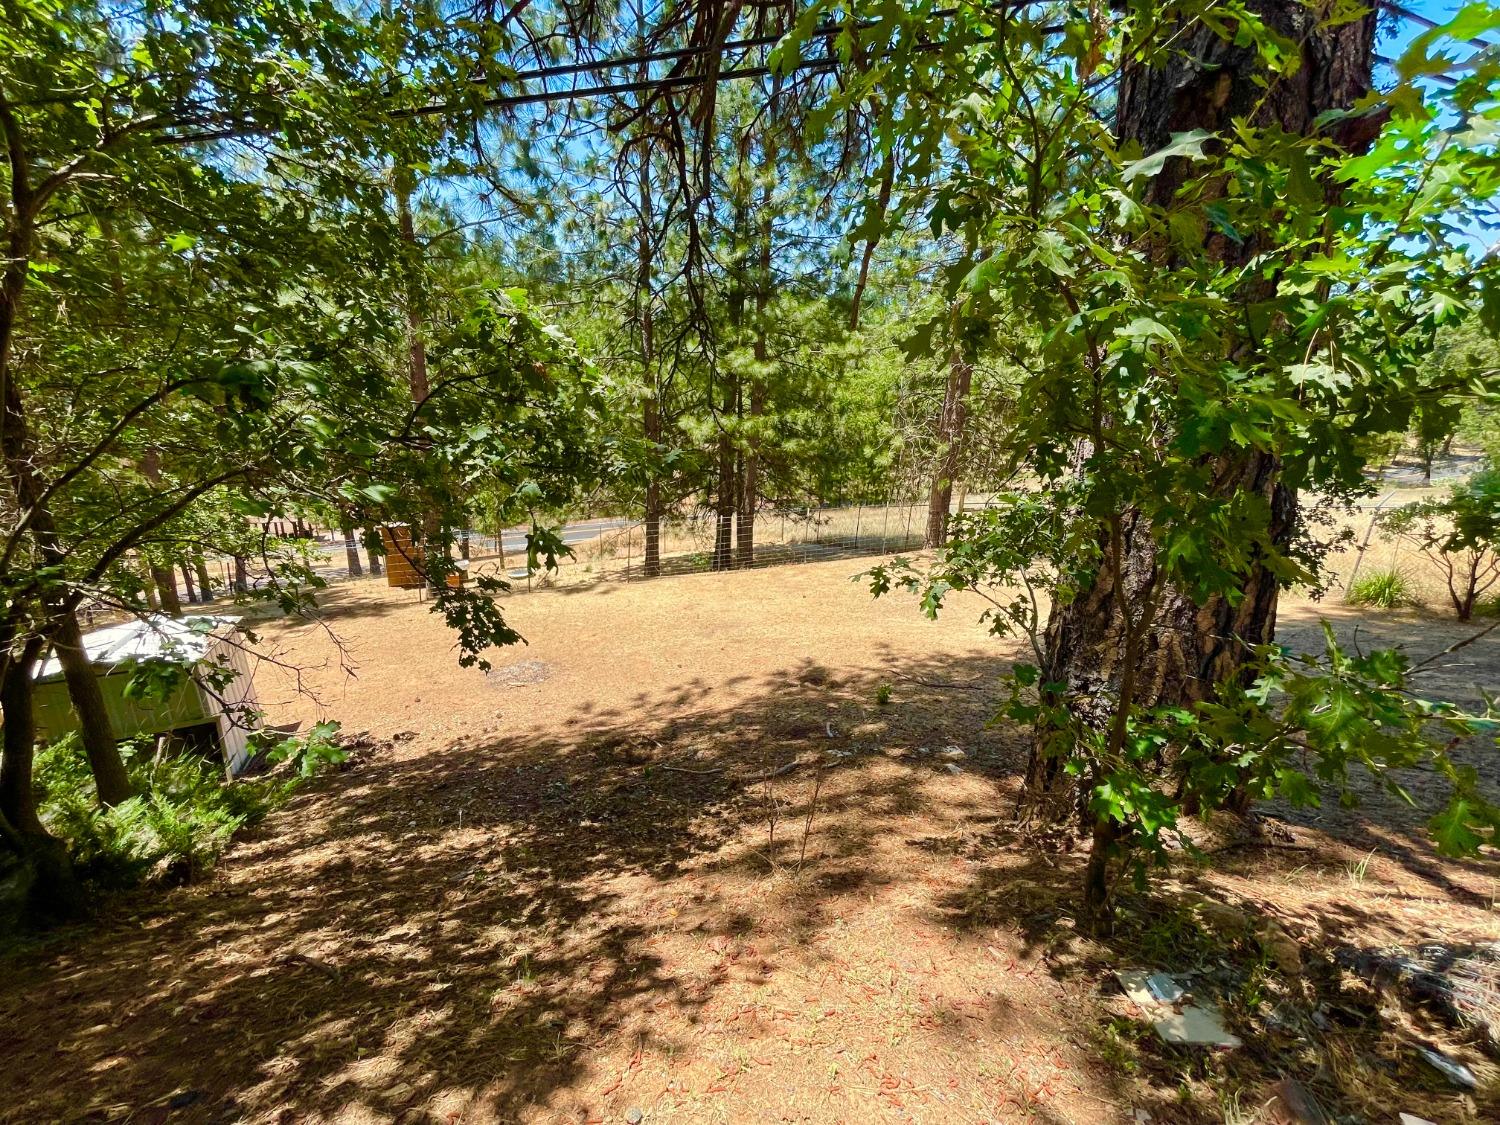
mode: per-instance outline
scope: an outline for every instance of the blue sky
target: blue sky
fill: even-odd
[[[1413,38],[1428,30],[1413,20],[1395,17],[1395,27],[1391,28],[1392,16],[1382,15],[1380,24],[1382,32],[1376,47],[1377,53],[1393,59],[1398,58]],[[1446,22],[1467,4],[1458,0],[1396,0],[1403,8],[1440,24]],[[1450,54],[1462,59],[1465,51],[1478,50],[1468,44],[1458,44],[1449,49]],[[1500,43],[1500,25],[1480,37],[1493,43]],[[1392,78],[1391,68],[1377,63],[1377,77]]]
[[[1402,6],[1418,14],[1440,23],[1452,16],[1464,5],[1453,0],[1398,0]],[[1389,43],[1405,42],[1422,29],[1408,21],[1401,21],[1402,27],[1399,35],[1385,41]],[[1394,50],[1386,50],[1386,54],[1395,54]]]
[[[1410,41],[1427,29],[1413,21],[1401,19],[1393,30],[1385,31],[1391,21],[1383,16],[1381,24],[1383,34],[1377,44],[1377,53],[1393,59],[1398,58]],[[1439,23],[1445,22],[1467,4],[1461,0],[1395,0],[1403,6],[1413,12]],[[1500,244],[1500,232],[1481,229],[1475,220],[1461,223],[1473,247],[1481,252],[1489,250]],[[1377,64],[1376,71],[1377,82],[1384,86],[1395,80],[1390,67]],[[1479,49],[1464,45],[1458,45],[1448,51],[1449,55],[1462,59],[1465,52]],[[1481,37],[1493,43],[1500,43],[1500,26]]]

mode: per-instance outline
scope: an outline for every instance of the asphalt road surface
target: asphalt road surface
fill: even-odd
[[[603,517],[569,523],[562,526],[559,536],[566,545],[574,545],[590,541],[607,532],[631,526],[636,521],[619,517]],[[508,564],[524,573],[525,554],[529,525],[506,529],[502,534],[502,541]],[[316,572],[328,578],[342,578],[348,575],[347,567],[343,565],[343,542],[336,541],[330,544],[323,544],[323,549],[329,552],[328,564],[315,567]],[[493,540],[490,536],[471,530],[476,554],[490,551]],[[260,585],[264,580],[252,578],[253,584]],[[362,562],[364,552],[361,546]]]
[[[560,536],[565,544],[572,545],[589,541],[606,532],[630,526],[637,521],[615,517],[603,517],[563,525]],[[509,528],[503,532],[502,540],[507,557],[513,552],[525,550],[528,527]]]

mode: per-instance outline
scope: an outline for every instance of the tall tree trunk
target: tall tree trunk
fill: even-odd
[[[973,368],[962,348],[959,317],[956,304],[950,319],[950,348],[943,406],[937,428],[937,457],[929,498],[927,523],[923,544],[931,548],[942,547],[947,541],[954,481],[961,467]]]
[[[156,585],[149,564],[143,564],[140,569],[143,591],[147,607],[152,612],[160,612],[161,604]]]
[[[0,707],[4,711],[3,744],[0,748],[0,843],[9,848],[26,870],[30,882],[24,906],[25,920],[50,921],[75,917],[83,912],[85,904],[65,843],[49,834],[38,816],[33,785],[35,730],[33,699],[33,677],[43,641],[39,636],[28,643],[20,653],[13,653],[0,676]]]
[[[765,411],[766,399],[765,365],[770,361],[767,319],[771,285],[772,225],[771,189],[769,187],[761,210],[765,220],[761,234],[760,256],[755,298],[755,322],[753,352],[757,369],[749,380],[749,425],[745,436],[742,460],[742,487],[737,516],[736,535],[737,567],[753,567],[755,560],[755,527],[759,499],[759,447],[758,424]]]
[[[61,545],[42,480],[37,476],[37,460],[30,436],[24,401],[11,370],[15,318],[24,288],[31,246],[31,215],[16,218],[10,233],[9,256],[0,286],[0,452],[18,510],[30,514],[32,533],[43,561],[61,569],[66,554]],[[97,679],[84,653],[77,619],[62,590],[47,593],[47,609],[53,618],[53,635],[70,692],[85,728],[84,739],[102,802],[110,805],[130,796],[130,789]],[[18,175],[16,163],[12,164],[12,176]],[[12,184],[13,197],[18,185]]]
[[[642,406],[643,436],[652,449],[653,460],[659,453],[663,438],[661,384],[656,368],[654,301],[653,199],[651,189],[651,147],[649,139],[639,141],[640,162],[637,179],[637,205],[639,220],[635,301],[644,394]],[[643,572],[646,577],[659,576],[662,510],[661,483],[654,461],[645,487]],[[644,22],[638,29],[644,43]],[[643,66],[640,77],[645,78],[648,73]]]
[[[364,535],[369,574],[374,577],[380,577],[383,573],[380,553],[378,549],[380,542],[378,532],[372,525],[364,528]]]
[[[711,566],[713,570],[729,570],[733,564],[733,524],[740,501],[740,489],[734,440],[730,430],[730,419],[738,413],[739,391],[737,375],[720,369],[722,401],[718,411],[717,424],[715,506],[716,514],[714,547]],[[741,270],[732,283],[728,301],[729,309],[728,321],[732,339],[738,341],[743,322],[745,295]]]
[[[157,588],[162,611],[172,617],[181,617],[182,605],[179,597],[176,578],[172,566],[152,559],[149,563],[151,578]],[[161,481],[160,452],[154,448],[149,448],[143,455],[140,464],[142,474],[154,487]]]
[[[1127,659],[1122,640],[1128,630],[1122,612],[1138,617],[1144,592],[1158,589],[1156,556],[1150,528],[1138,514],[1125,513],[1120,522],[1124,607],[1102,572],[1075,600],[1053,606],[1047,627],[1043,682],[1065,685],[1060,697],[1085,721],[1112,721],[1124,676],[1132,680],[1134,704],[1195,703],[1211,696],[1217,684],[1244,672],[1251,647],[1274,638],[1279,586],[1269,568],[1253,562],[1235,597],[1216,595],[1199,604],[1175,589],[1158,590],[1161,603],[1154,628],[1141,641],[1136,660]],[[1287,0],[1251,0],[1250,8],[1302,49],[1301,67],[1294,75],[1269,75],[1254,51],[1228,43],[1200,24],[1178,29],[1178,48],[1154,67],[1129,62],[1121,71],[1116,125],[1121,143],[1136,140],[1147,153],[1160,149],[1177,133],[1199,128],[1218,133],[1240,119],[1302,135],[1311,134],[1321,112],[1350,106],[1371,89],[1374,13],[1330,29],[1316,26],[1320,10]],[[1043,726],[1037,732],[1027,773],[1031,814],[1062,815],[1068,809],[1095,832],[1099,854],[1091,864],[1085,909],[1090,918],[1107,919],[1107,888],[1102,871],[1108,856],[1097,838],[1101,830],[1086,814],[1086,799],[1048,751],[1055,733]],[[1297,519],[1297,496],[1280,480],[1280,463],[1272,454],[1225,449],[1216,459],[1227,490],[1262,495],[1270,505],[1269,539],[1276,544],[1288,543]],[[1261,250],[1253,237],[1237,244],[1215,230],[1207,236],[1203,253],[1227,266],[1243,264]],[[1175,159],[1149,184],[1149,201],[1165,207],[1183,183],[1187,162]],[[1157,252],[1168,265],[1174,252],[1164,245]]]
[[[730,419],[737,420],[743,408],[739,372],[718,367],[721,397],[717,412],[718,432],[717,442],[716,521],[712,570],[728,570],[734,565],[733,532],[742,492],[735,438],[730,426]],[[730,341],[736,348],[742,343],[746,302],[748,297],[747,254],[749,239],[750,197],[742,187],[743,177],[735,184],[731,213],[731,233],[734,241],[726,305]],[[741,132],[738,144],[738,159],[742,172],[749,162],[751,135],[748,130]]]
[[[19,137],[15,137],[9,151],[12,212],[8,220],[8,252],[0,284],[0,455],[17,510],[29,516],[31,533],[43,563],[61,572],[66,556],[38,469],[40,462],[31,439],[25,403],[12,369],[15,328],[28,273],[36,218],[30,182],[30,165]],[[125,799],[131,792],[103,703],[102,692],[82,649],[77,619],[63,589],[54,587],[42,594],[71,694],[78,681],[75,705],[87,720],[85,743],[102,798]],[[64,655],[62,645],[73,641],[74,648]],[[7,831],[14,829],[7,817]]]
[[[15,380],[12,366],[15,330],[28,277],[38,206],[31,181],[31,166],[24,140],[19,133],[12,137],[8,148],[10,211],[7,217],[4,269],[0,273],[0,458],[18,514],[30,519],[30,531],[42,563],[61,572],[66,557],[48,501],[45,481],[38,475],[40,463],[31,439],[25,400]],[[82,904],[64,846],[49,836],[29,834],[0,814],[0,836],[36,874],[28,904],[56,915],[77,913]],[[3,740],[24,738],[28,720],[20,716],[14,733],[6,729]],[[61,599],[63,591],[55,589],[43,594],[46,599]]]
[[[408,253],[405,311],[408,340],[408,370],[410,394],[414,406],[420,406],[430,394],[419,264],[421,249],[415,230],[411,201],[414,185],[410,170],[398,168],[396,174],[396,193],[399,233]],[[442,568],[446,561],[446,551],[438,516],[427,502],[421,517],[422,545],[425,560],[427,588],[430,594],[439,594],[443,588]]]
[[[201,549],[194,549],[193,554],[193,564],[197,579],[200,601],[204,603],[212,602],[214,598],[211,578],[208,571],[204,554]]]
[[[645,490],[643,574],[648,577],[657,577],[660,573],[660,550],[663,509],[660,480],[653,469]],[[645,436],[648,443],[658,447],[662,440],[662,427],[658,401],[653,398],[645,402],[643,419]]]
[[[355,531],[352,521],[345,520],[341,525],[340,532],[345,544],[347,570],[351,577],[361,577],[363,573]]]
[[[755,564],[757,513],[760,499],[758,441],[755,432],[756,423],[765,413],[765,394],[763,382],[756,380],[751,383],[749,412],[750,430],[742,465],[743,482],[736,529],[737,566],[744,568]]]
[[[87,655],[76,615],[71,609],[58,607],[52,637],[74,711],[79,721],[81,737],[94,779],[100,803],[107,808],[132,797],[133,791],[122,759],[97,672]]]
[[[187,603],[196,604],[199,599],[195,589],[192,571],[187,561],[183,560],[178,564],[182,576]]]
[[[0,753],[0,812],[16,830],[24,835],[44,836],[46,831],[37,813],[33,788],[33,767],[36,737],[33,702],[33,683],[37,661],[44,644],[43,638],[37,637],[30,641],[6,663],[0,682],[0,705],[4,718],[0,733],[3,737],[3,749]]]
[[[172,617],[182,617],[182,605],[178,590],[176,576],[172,567],[152,562],[150,566],[151,578],[156,587],[162,611]]]
[[[733,440],[721,418],[717,447],[716,518],[712,570],[729,570],[733,564],[733,549],[732,536],[739,491]]]
[[[234,588],[236,593],[245,593],[249,591],[248,562],[247,557],[240,555],[235,555],[233,560],[234,572]]]
[[[716,520],[712,570],[727,570],[733,567],[733,528],[741,500],[737,453],[730,419],[737,419],[740,409],[740,387],[737,373],[721,372],[723,400],[718,417],[717,447]],[[743,321],[744,294],[742,288],[737,295],[731,295],[730,326],[736,339]]]

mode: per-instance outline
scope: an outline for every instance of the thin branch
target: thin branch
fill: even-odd
[[[1497,620],[1480,631],[1460,640],[1433,654],[1412,666],[1410,674],[1415,674],[1432,664],[1439,659],[1458,651],[1474,643],[1500,628],[1500,620]]]

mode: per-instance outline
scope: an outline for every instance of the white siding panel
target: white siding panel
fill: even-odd
[[[205,657],[209,663],[226,665],[235,671],[235,678],[220,691],[225,706],[244,704],[254,707],[257,701],[250,662],[241,640],[236,639],[234,627],[230,625],[215,632]],[[231,777],[238,775],[249,761],[249,732],[243,725],[243,715],[236,722],[218,701],[207,692],[203,692],[206,708],[216,717],[227,774]]]

